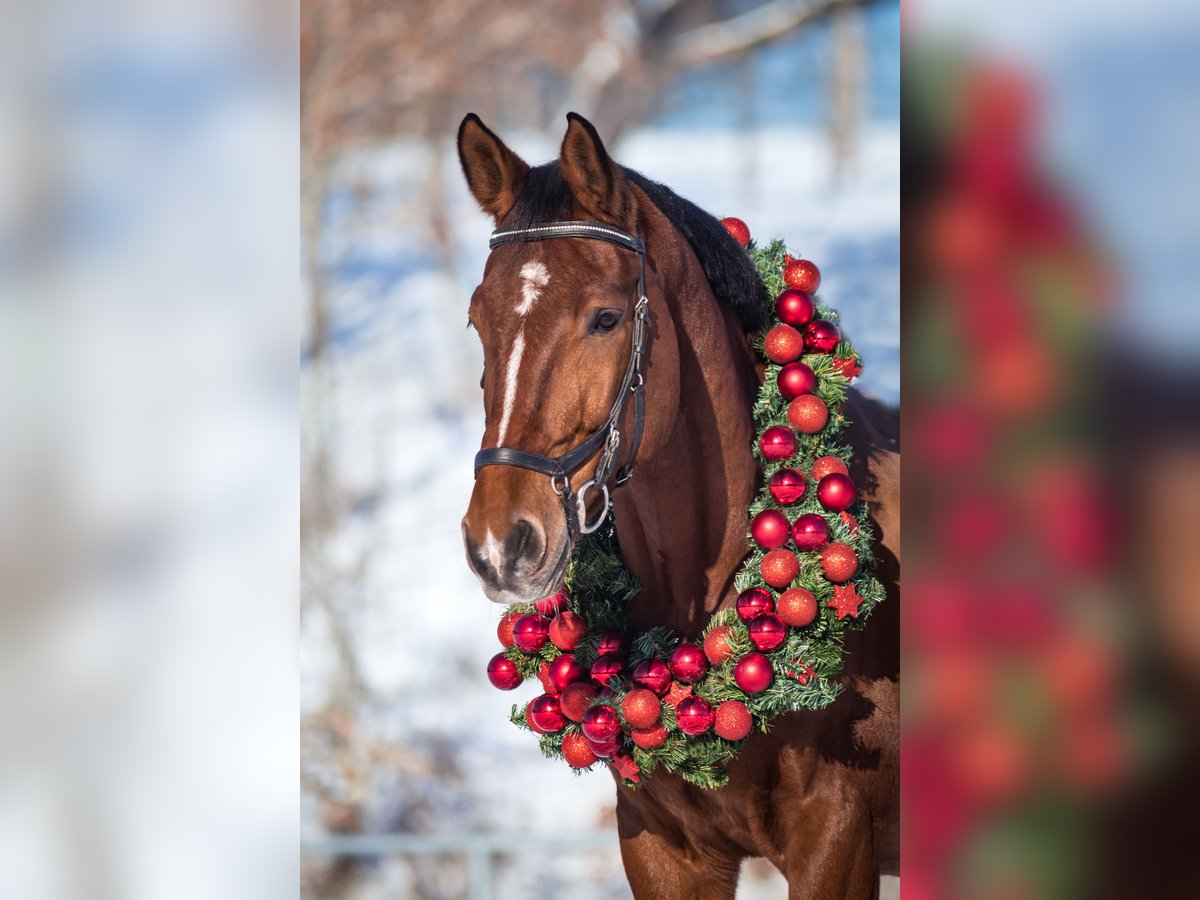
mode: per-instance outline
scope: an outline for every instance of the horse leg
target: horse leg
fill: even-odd
[[[640,812],[619,800],[617,808],[617,815],[621,854],[628,881],[635,900],[734,900],[741,859],[727,858],[718,854],[700,853],[664,835],[669,829],[650,830]]]
[[[789,900],[877,900],[879,895],[880,875],[875,846],[875,830],[865,806],[854,798],[847,797],[835,802],[826,802],[805,811],[804,838],[792,845],[786,854],[785,873],[789,887]]]

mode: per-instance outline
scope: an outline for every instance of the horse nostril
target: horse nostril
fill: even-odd
[[[539,526],[524,518],[517,520],[506,542],[509,567],[515,571],[519,565],[539,562],[541,557],[545,539]]]

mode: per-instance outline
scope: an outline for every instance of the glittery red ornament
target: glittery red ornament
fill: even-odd
[[[821,479],[818,485],[817,492],[818,499],[823,506],[831,511],[840,512],[849,508],[856,500],[856,489],[852,480],[846,475],[834,472]]]
[[[603,688],[608,684],[610,679],[623,676],[625,669],[625,664],[619,656],[611,654],[597,657],[590,670],[591,679],[599,686]]]
[[[794,453],[796,448],[796,437],[793,431],[785,426],[772,426],[764,431],[760,438],[760,449],[765,459],[769,461],[778,461],[786,459]]]
[[[802,474],[793,468],[784,468],[777,471],[769,480],[769,490],[774,500],[783,505],[791,505],[802,499],[806,489],[806,480]]]
[[[770,661],[762,653],[752,652],[743,656],[736,665],[734,671],[734,680],[742,690],[752,694],[764,691],[772,684],[774,676]]]
[[[752,521],[750,529],[752,538],[764,549],[768,550],[783,546],[788,541],[789,523],[787,517],[780,511],[772,509],[767,509],[756,515]]]
[[[563,757],[571,767],[578,769],[586,768],[598,761],[598,757],[591,751],[585,736],[576,732],[572,732],[564,736],[562,743],[562,749]]]
[[[565,588],[559,588],[557,592],[548,597],[538,601],[533,605],[537,612],[548,617],[569,606],[569,596]]]
[[[502,652],[492,657],[487,666],[487,675],[490,682],[493,686],[501,690],[513,690],[521,684],[523,679],[515,664],[510,661]]]
[[[533,700],[529,707],[529,719],[546,734],[557,732],[565,726],[565,719],[561,711],[559,699],[553,695],[543,694]]]
[[[719,626],[709,630],[704,639],[703,646],[706,656],[712,665],[718,665],[726,660],[733,653],[728,641],[732,629],[728,626]]]
[[[805,259],[794,259],[789,255],[785,255],[785,264],[783,268],[783,278],[788,287],[814,294],[818,291],[821,281],[821,274],[815,263]]]
[[[788,408],[788,419],[794,428],[802,433],[811,435],[820,432],[828,422],[828,409],[824,401],[812,394],[803,394],[794,398]]]
[[[610,631],[602,634],[597,643],[596,652],[597,656],[612,655],[616,655],[620,656],[625,654],[628,645],[626,637],[622,633],[614,631]]]
[[[791,533],[793,543],[800,551],[809,551],[818,549],[829,540],[829,525],[823,516],[813,513],[807,513],[798,517],[792,526]]]
[[[643,688],[637,688],[627,693],[622,701],[621,710],[626,722],[635,729],[648,729],[658,722],[661,710],[661,702],[653,692]]]
[[[768,652],[777,648],[786,641],[787,633],[787,627],[783,621],[777,614],[767,613],[758,617],[748,625],[748,629],[751,643],[759,651]]]
[[[548,631],[551,642],[559,649],[565,651],[571,651],[575,649],[581,639],[586,635],[587,625],[582,616],[570,610],[562,610],[550,623]]]
[[[850,580],[858,570],[858,560],[854,550],[850,545],[840,542],[830,543],[821,553],[821,565],[824,572],[831,582],[840,583]]]
[[[862,366],[855,358],[851,357],[847,358],[839,357],[835,357],[833,361],[834,368],[844,377],[848,380],[855,378],[862,372]]]
[[[714,719],[714,713],[710,704],[701,698],[697,697],[691,697],[681,701],[675,711],[675,719],[680,730],[689,735],[696,735],[704,733],[712,727]]]
[[[770,329],[764,337],[764,355],[771,361],[781,365],[789,363],[797,359],[803,352],[804,347],[803,336],[796,328],[786,324],[781,324]]]
[[[714,728],[717,735],[727,740],[734,741],[741,740],[749,734],[752,727],[752,716],[744,703],[734,700],[722,702],[716,709]]]
[[[601,704],[590,707],[584,715],[581,725],[584,734],[592,741],[602,743],[613,739],[621,730],[620,722],[616,711],[611,705]]]
[[[497,626],[497,637],[502,646],[509,648],[514,646],[513,628],[516,621],[520,618],[521,614],[515,611],[510,611],[502,617]]]
[[[708,661],[701,647],[694,643],[686,642],[677,646],[671,655],[669,663],[672,674],[679,681],[686,684],[691,684],[700,679],[708,671]]]
[[[541,650],[549,639],[548,629],[549,623],[546,618],[538,614],[527,614],[522,616],[514,623],[513,632],[514,643],[524,653],[535,653]]]
[[[792,588],[782,593],[778,599],[776,606],[776,613],[783,622],[790,626],[797,627],[804,627],[810,624],[815,620],[818,610],[818,605],[813,593],[803,588]]]
[[[860,604],[863,600],[853,584],[841,584],[834,587],[834,598],[826,603],[827,607],[837,609],[837,617],[839,621],[847,616],[857,618]]]
[[[811,468],[811,476],[814,482],[819,483],[822,478],[829,474],[836,472],[845,475],[849,476],[849,471],[846,463],[836,456],[822,456],[815,460]]]
[[[671,683],[672,678],[669,666],[661,659],[653,658],[640,663],[633,669],[632,680],[635,685],[648,689],[660,697],[667,693]]]
[[[831,353],[841,339],[839,328],[832,322],[827,320],[815,320],[806,325],[804,333],[805,353]]]
[[[746,223],[741,219],[734,217],[726,217],[720,220],[721,224],[740,246],[744,248],[748,246],[751,238],[749,229]]]
[[[662,746],[670,734],[664,725],[659,724],[650,728],[633,730],[630,736],[635,745],[646,750],[652,750]]]
[[[802,328],[811,321],[815,311],[815,304],[810,293],[793,288],[787,288],[778,295],[775,304],[775,312],[780,321],[796,328]]]
[[[692,686],[673,681],[667,694],[662,701],[673,708],[677,706],[679,702],[688,697],[692,696],[693,690]]]
[[[755,586],[742,591],[738,596],[736,602],[736,612],[741,620],[748,623],[759,616],[774,611],[774,600],[769,590],[759,586]]]
[[[559,699],[561,709],[565,717],[574,722],[580,722],[597,693],[596,687],[588,681],[582,681],[569,684],[563,690]]]
[[[549,670],[550,681],[557,693],[561,693],[571,683],[588,680],[589,674],[578,662],[572,654],[563,654],[550,663]]]
[[[795,555],[789,550],[781,548],[769,551],[760,562],[760,573],[764,581],[772,587],[779,589],[789,586],[799,573],[799,563]]]
[[[777,385],[780,392],[786,400],[792,400],[802,395],[809,394],[817,387],[817,380],[811,368],[804,363],[799,361],[789,363],[781,368],[777,377]]]

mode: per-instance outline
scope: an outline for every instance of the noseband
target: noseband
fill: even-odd
[[[532,470],[549,476],[552,489],[561,498],[572,537],[593,532],[602,524],[608,512],[610,501],[607,482],[612,472],[622,437],[618,425],[627,394],[634,396],[635,422],[628,461],[617,473],[615,486],[621,486],[631,478],[644,424],[644,386],[641,369],[648,316],[648,304],[644,284],[645,244],[641,239],[608,225],[584,221],[570,221],[523,228],[507,228],[494,231],[489,239],[489,250],[508,243],[538,241],[556,238],[582,238],[606,241],[637,253],[639,268],[630,357],[617,395],[604,422],[576,447],[554,458],[515,448],[488,448],[477,452],[474,464],[475,476],[486,465],[505,465]],[[570,474],[598,450],[602,451],[593,476],[575,492],[570,486]],[[586,522],[586,495],[594,486],[602,491],[604,506],[596,521]]]

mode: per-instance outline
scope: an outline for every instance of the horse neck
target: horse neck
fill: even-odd
[[[624,561],[642,585],[630,618],[637,629],[664,625],[689,638],[697,637],[714,612],[733,601],[733,577],[747,552],[746,511],[755,488],[757,469],[750,450],[752,435],[750,408],[757,383],[748,343],[735,314],[718,303],[690,246],[660,212],[648,203],[643,232],[664,292],[672,327],[655,329],[662,340],[673,331],[679,362],[678,405],[666,439],[638,456],[635,478],[614,497],[614,510]],[[647,377],[647,392],[664,389]]]

